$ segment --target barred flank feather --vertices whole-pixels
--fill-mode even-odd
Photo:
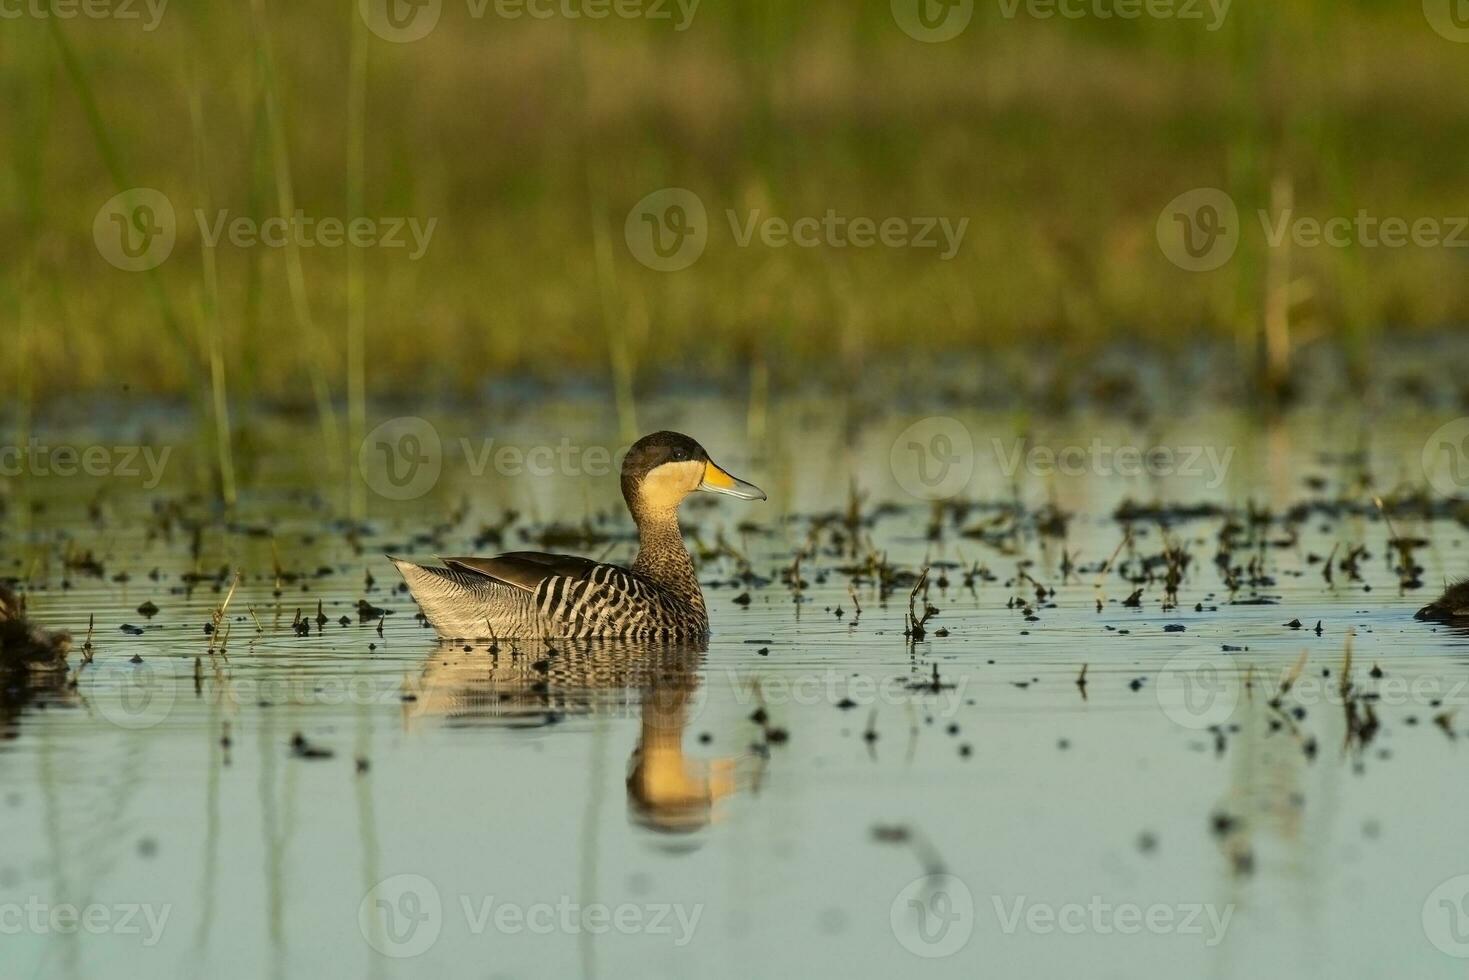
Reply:
[[[701,596],[685,596],[660,586],[633,571],[613,565],[598,564],[586,576],[550,575],[532,593],[463,569],[421,565],[392,558],[429,623],[443,638],[535,637],[584,638],[609,637],[633,640],[698,638],[708,633],[708,624]]]

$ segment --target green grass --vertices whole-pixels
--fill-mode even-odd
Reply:
[[[10,138],[0,162],[0,233],[17,247],[0,269],[0,295],[16,318],[34,398],[94,389],[185,395],[226,434],[230,399],[286,400],[318,413],[327,445],[341,441],[337,403],[347,404],[348,438],[361,434],[369,394],[466,392],[497,376],[606,379],[625,427],[635,424],[635,390],[669,376],[853,383],[873,363],[1020,345],[1080,353],[1124,338],[1179,348],[1207,338],[1258,344],[1270,266],[1255,209],[1268,206],[1272,181],[1289,179],[1300,214],[1435,217],[1469,214],[1461,162],[1469,140],[1469,58],[1430,29],[1418,5],[1310,0],[1234,5],[1222,31],[1168,21],[1008,21],[982,0],[968,31],[947,44],[921,45],[896,29],[885,2],[702,4],[689,31],[637,21],[472,21],[454,0],[428,39],[398,46],[363,32],[352,7],[254,3],[169,6],[158,31],[115,21],[9,21],[0,37],[0,124]],[[1469,321],[1469,286],[1459,249],[1316,249],[1292,252],[1291,342],[1336,341],[1359,358],[1383,332],[1429,329]],[[755,208],[787,218],[823,214],[969,217],[963,248],[949,263],[917,250],[736,247],[723,214]],[[299,207],[312,217],[413,217],[438,220],[428,252],[415,263],[400,249],[203,247],[192,213],[199,206],[262,219]],[[1227,188],[1244,214],[1245,239],[1231,263],[1212,273],[1186,273],[1165,261],[1152,232],[1162,205],[1198,185]],[[178,246],[156,273],[125,273],[103,262],[91,240],[92,217],[120,185],[162,189],[179,215]],[[632,260],[622,228],[632,203],[666,185],[695,190],[714,225],[706,253],[687,271],[658,273]],[[201,330],[181,326],[193,309],[204,310]]]

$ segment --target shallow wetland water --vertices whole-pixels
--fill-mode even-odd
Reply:
[[[1020,426],[1015,415],[955,413],[957,430],[917,412],[844,427],[797,403],[752,421],[742,406],[713,402],[679,412],[641,405],[641,424],[693,433],[723,466],[767,489],[770,501],[694,500],[683,512],[714,625],[707,647],[669,650],[551,642],[436,644],[383,553],[421,557],[546,547],[628,562],[634,548],[614,477],[592,462],[515,466],[485,449],[620,445],[600,404],[567,403],[495,428],[467,416],[428,416],[435,452],[414,426],[385,429],[389,447],[438,472],[372,476],[362,524],[343,520],[344,477],[322,470],[315,423],[261,422],[248,492],[228,517],[180,494],[191,458],[180,449],[156,489],[139,479],[30,476],[11,485],[0,574],[25,584],[36,622],[72,632],[71,675],[9,690],[0,745],[0,902],[98,909],[111,928],[29,928],[3,938],[4,977],[569,976],[1459,976],[1466,945],[1443,910],[1469,896],[1469,851],[1454,837],[1469,806],[1469,636],[1412,619],[1445,580],[1469,572],[1468,529],[1423,476],[1423,445],[1447,418],[1409,413],[1370,423],[1305,411],[1274,424],[1222,410],[1141,428],[1087,415],[1031,428],[1032,446],[1087,447],[1085,463],[1054,474],[1034,455],[1006,474]],[[188,442],[164,420],[43,436],[76,445]],[[1178,449],[1169,474],[1118,475],[1117,447]],[[960,493],[936,504],[914,497],[913,467],[940,483],[956,465]],[[920,638],[904,636],[911,592],[927,566],[913,609],[936,607]]]

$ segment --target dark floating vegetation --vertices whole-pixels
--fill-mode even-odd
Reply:
[[[1414,616],[1419,620],[1429,620],[1450,623],[1458,622],[1469,626],[1469,578],[1448,586],[1441,597],[1419,610]]]
[[[67,632],[50,630],[30,621],[24,596],[16,593],[10,586],[0,581],[0,739],[15,738],[15,724],[22,710],[35,699],[47,697],[63,698],[69,686],[68,661],[72,640]]]
[[[0,583],[0,661],[7,673],[42,673],[66,670],[71,643],[70,634],[63,631],[52,631],[30,621],[24,596],[16,593],[7,585]]]

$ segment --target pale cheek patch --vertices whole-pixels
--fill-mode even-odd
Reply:
[[[701,462],[688,461],[662,464],[650,471],[643,481],[640,497],[651,507],[660,510],[675,508],[688,494],[697,488],[703,476],[705,465]]]

